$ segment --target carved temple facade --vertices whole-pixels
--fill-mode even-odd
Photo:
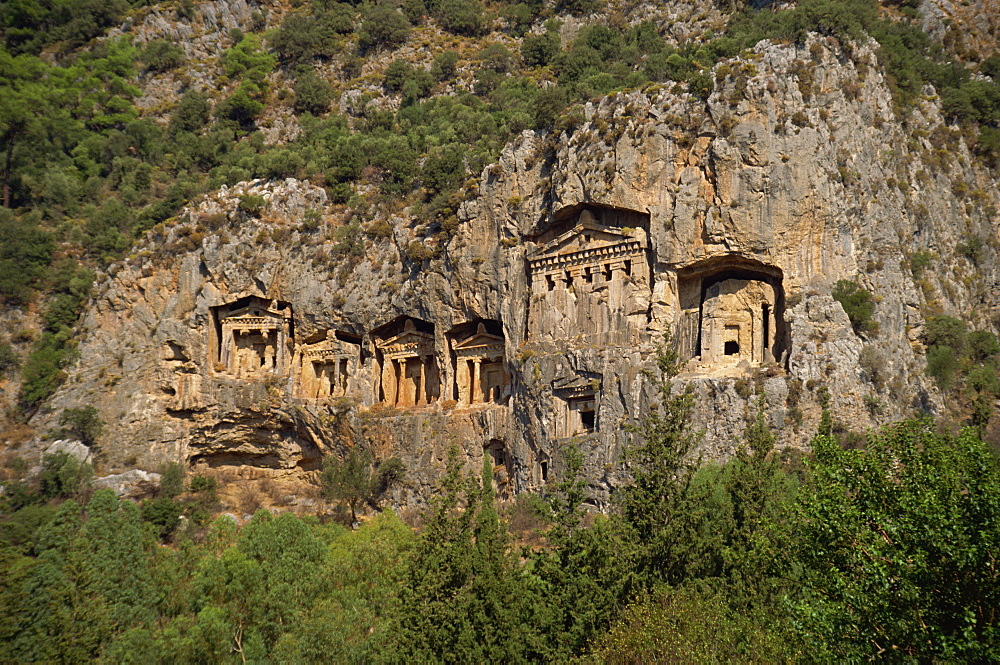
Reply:
[[[527,256],[531,294],[528,328],[530,337],[555,340],[580,335],[594,342],[617,344],[634,342],[647,324],[651,286],[651,275],[648,242],[648,215],[633,211],[588,204],[569,207],[557,213],[555,222],[550,229],[535,238],[536,249]]]
[[[353,390],[353,379],[359,374],[361,363],[361,339],[340,331],[325,330],[304,341],[297,351],[299,379],[296,386],[296,394],[300,397],[314,399],[346,397]]]
[[[754,366],[783,361],[788,349],[788,330],[783,318],[784,296],[781,271],[775,267],[739,257],[718,257],[683,269],[678,272],[679,320],[677,334],[682,359],[694,359],[703,367],[722,367],[744,363]]]
[[[290,304],[255,296],[249,296],[213,309],[215,339],[211,340],[215,353],[215,367],[217,372],[225,373],[237,378],[261,378],[273,375],[288,375],[291,360],[292,326],[292,309]]]
[[[408,407],[426,405],[436,401],[440,395],[440,381],[436,357],[434,330],[433,324],[407,317],[402,317],[374,331],[377,367],[375,392],[378,401],[397,407]]]
[[[579,376],[573,376],[556,381],[552,387],[553,393],[563,405],[557,410],[555,431],[563,438],[590,434],[598,430],[597,409],[601,384],[601,379]]]
[[[492,460],[499,488],[520,468],[527,445],[516,439],[514,380],[539,388],[544,436],[531,444],[531,482],[547,482],[553,441],[581,436],[582,445],[606,445],[620,436],[619,422],[634,416],[610,393],[602,394],[605,382],[619,391],[627,375],[615,354],[630,354],[629,372],[648,359],[657,331],[671,325],[688,372],[734,376],[750,367],[786,361],[791,336],[784,318],[785,299],[782,270],[746,256],[717,256],[686,264],[653,261],[648,214],[589,203],[562,208],[539,234],[524,239],[533,245],[524,258],[530,296],[515,322],[473,318],[440,332],[434,322],[403,314],[372,330],[344,322],[344,329],[321,329],[296,341],[291,304],[253,294],[213,307],[208,356],[220,382],[285,378],[288,393],[301,400],[331,401],[349,398],[359,406],[383,405],[399,409],[460,410],[457,416],[482,427],[484,458]],[[178,365],[180,378],[171,393],[177,409],[199,409],[201,386],[182,349],[166,348],[166,359]],[[527,347],[525,357],[543,358],[533,366],[534,377],[514,373],[507,363],[505,326],[524,326],[514,338]],[[496,406],[512,407],[507,414]]]
[[[453,398],[459,405],[470,405],[482,403],[506,403],[510,395],[510,376],[504,365],[504,338],[500,332],[500,323],[493,321],[481,321],[475,324],[468,324],[454,328],[449,334],[449,338],[454,366]]]

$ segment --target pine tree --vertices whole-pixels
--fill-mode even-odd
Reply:
[[[702,434],[692,429],[690,421],[694,403],[694,391],[689,385],[677,390],[673,383],[680,369],[679,357],[671,333],[666,333],[657,358],[657,372],[649,374],[657,389],[658,403],[653,405],[640,424],[632,429],[638,440],[635,446],[626,452],[626,460],[633,482],[622,490],[620,503],[625,524],[632,531],[632,542],[637,551],[636,572],[641,584],[648,587],[659,581],[675,582],[684,579],[685,548],[690,545],[692,527],[689,490],[693,474],[698,465],[694,453]]]

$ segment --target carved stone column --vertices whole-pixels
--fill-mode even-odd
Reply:
[[[419,356],[419,372],[415,387],[415,396],[414,403],[417,405],[423,405],[427,403],[426,386],[426,368],[427,360],[426,356]]]
[[[475,358],[473,366],[473,374],[470,393],[470,403],[482,402],[481,377],[481,359]]]

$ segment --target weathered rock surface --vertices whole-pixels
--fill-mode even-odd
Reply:
[[[615,95],[585,107],[585,121],[555,137],[526,132],[482,176],[478,191],[460,210],[461,226],[450,238],[425,237],[421,220],[387,216],[391,234],[349,226],[321,189],[299,181],[245,183],[206,197],[166,229],[153,231],[135,255],[115,266],[95,291],[85,321],[79,361],[50,405],[52,412],[88,403],[98,407],[105,424],[98,461],[152,468],[169,459],[207,467],[249,466],[273,474],[305,474],[317,469],[322,455],[363,445],[379,459],[400,455],[409,473],[392,498],[397,504],[420,503],[432,493],[451,446],[459,446],[472,466],[493,454],[506,493],[537,487],[558,475],[565,445],[580,446],[597,505],[623,480],[622,453],[632,437],[624,426],[641,419],[655,393],[648,377],[664,330],[675,330],[698,401],[696,424],[705,430],[704,453],[729,455],[762,395],[781,445],[806,446],[819,418],[819,389],[827,387],[836,418],[853,431],[942,406],[927,378],[916,331],[929,313],[958,313],[978,327],[994,329],[999,293],[995,258],[997,193],[987,173],[975,167],[958,132],[943,123],[931,92],[902,124],[871,50],[814,39],[804,48],[762,42],[748,57],[716,69],[721,84],[707,102],[665,90]],[[860,338],[830,291],[839,279],[853,279],[876,295],[879,336]],[[709,325],[704,305],[726,279],[730,288],[760,283],[754,311]],[[955,253],[956,244],[972,234],[985,239],[988,258],[977,269]],[[907,260],[914,251],[931,252],[940,265],[916,278]],[[240,196],[263,196],[263,209],[248,211]],[[484,350],[501,337],[500,365]]]
[[[65,453],[81,464],[91,463],[93,458],[91,449],[80,441],[59,439],[53,442],[45,448],[43,455],[51,455],[61,453]]]
[[[96,478],[92,482],[93,489],[111,489],[118,498],[136,498],[148,494],[159,486],[160,474],[147,472],[139,469],[132,469],[123,473]]]

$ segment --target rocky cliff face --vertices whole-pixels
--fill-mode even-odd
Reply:
[[[557,135],[524,134],[481,176],[476,193],[460,208],[460,226],[448,237],[430,235],[404,208],[362,228],[318,188],[299,181],[245,183],[204,198],[167,227],[153,230],[133,256],[114,267],[96,289],[85,320],[79,361],[37,425],[64,408],[93,403],[106,423],[97,456],[108,469],[136,466],[152,470],[167,459],[261,474],[309,474],[324,455],[362,445],[381,459],[398,454],[409,471],[394,501],[420,504],[430,493],[450,447],[458,445],[472,466],[493,455],[506,493],[533,489],[558,476],[565,445],[580,446],[597,505],[623,480],[622,453],[632,438],[625,426],[641,419],[655,393],[649,377],[663,333],[672,329],[697,399],[696,425],[705,430],[704,453],[723,457],[731,451],[761,396],[781,445],[806,447],[819,417],[819,390],[828,388],[835,416],[852,431],[943,406],[926,377],[919,332],[927,314],[957,313],[990,330],[1000,295],[995,268],[996,193],[987,173],[975,167],[958,132],[942,122],[931,90],[901,122],[870,47],[849,48],[814,38],[801,48],[762,42],[747,57],[716,67],[717,87],[708,102],[668,89],[614,95],[588,106]],[[878,335],[859,336],[830,291],[840,279],[854,280],[877,296]],[[970,235],[987,240],[979,269],[954,251]],[[918,250],[936,257],[934,266],[916,277],[908,258]]]

